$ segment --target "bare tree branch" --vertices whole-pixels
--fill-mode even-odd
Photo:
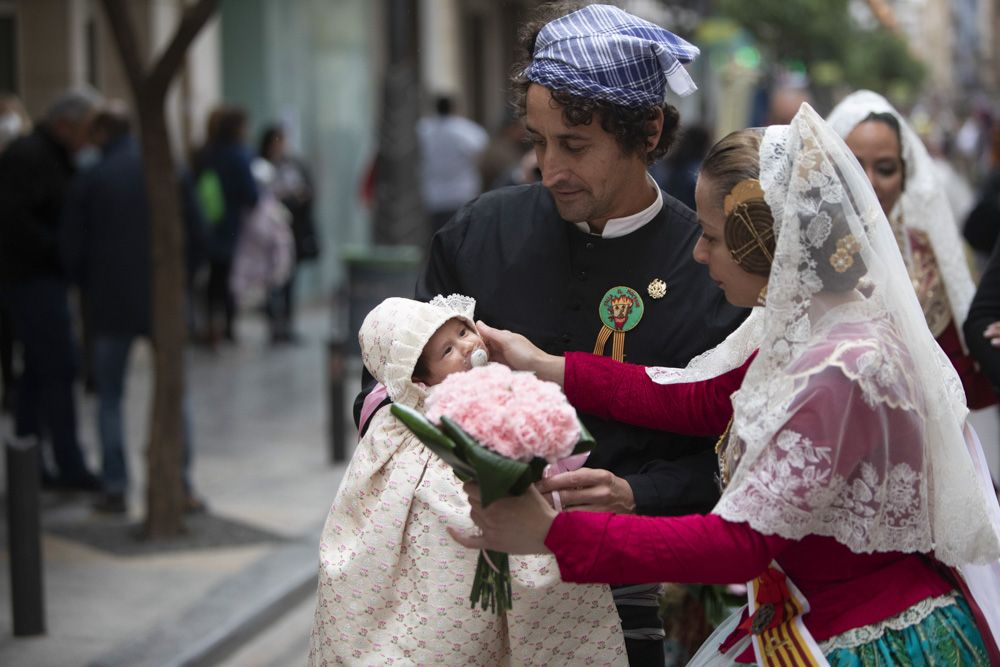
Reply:
[[[145,69],[144,60],[140,54],[129,12],[127,0],[102,0],[102,4],[120,53],[123,66],[129,81],[133,95],[137,100],[142,92],[145,76]]]
[[[186,7],[181,20],[175,32],[172,40],[154,66],[147,80],[148,89],[150,94],[165,95],[171,81],[181,66],[191,44],[216,10],[219,4],[219,0],[199,0],[196,4]]]

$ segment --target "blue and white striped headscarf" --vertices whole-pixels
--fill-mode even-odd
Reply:
[[[686,96],[698,89],[682,65],[695,59],[700,53],[698,48],[663,28],[609,5],[591,5],[546,24],[538,34],[532,60],[523,74],[528,80],[548,88],[631,108],[657,106],[665,103],[667,86],[679,95]]]

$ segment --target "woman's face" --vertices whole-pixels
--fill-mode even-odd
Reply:
[[[900,142],[894,129],[882,121],[870,120],[858,124],[844,140],[861,165],[869,179],[876,193],[883,212],[888,216],[903,192],[904,172]]]
[[[734,259],[724,240],[725,215],[722,208],[721,198],[717,193],[711,179],[700,174],[695,189],[695,198],[702,235],[697,242],[693,251],[693,257],[697,262],[707,265],[711,279],[724,291],[727,301],[735,306],[750,307],[757,305],[758,296],[767,283],[768,278],[745,271]]]

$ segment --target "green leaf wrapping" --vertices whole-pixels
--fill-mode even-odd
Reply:
[[[573,450],[572,454],[574,455],[591,451],[596,445],[596,441],[592,435],[582,422],[578,418],[578,423],[580,430],[580,438]]]
[[[456,423],[443,415],[441,421],[442,430],[452,439],[464,457],[475,470],[475,476],[480,486],[482,506],[486,507],[495,500],[511,495],[511,489],[529,469],[529,464],[502,456],[482,446]]]
[[[440,430],[421,413],[410,407],[393,403],[390,408],[392,414],[404,424],[419,440],[439,457],[453,468],[456,475],[460,480],[465,481],[475,478],[476,470],[466,461],[453,441]]]

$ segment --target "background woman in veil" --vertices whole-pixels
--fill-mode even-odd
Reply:
[[[929,328],[955,367],[963,384],[969,408],[980,409],[995,404],[997,399],[989,379],[976,367],[962,332],[976,288],[972,278],[960,233],[933,160],[920,139],[904,118],[883,96],[868,90],[860,90],[844,98],[828,116],[827,122],[844,140],[861,165],[874,189],[880,206],[891,226]]]
[[[964,421],[968,411],[959,377],[928,329],[891,230],[862,170],[844,142],[805,104],[789,126],[737,132],[717,143],[704,161],[695,194],[704,235],[693,252],[734,305],[758,307],[740,330],[683,369],[643,368],[585,354],[546,355],[515,334],[481,327],[495,358],[561,383],[576,407],[605,417],[694,434],[723,434],[717,446],[723,495],[709,516],[647,517],[571,511],[587,500],[560,488],[561,504],[571,510],[557,513],[543,498],[547,486],[481,508],[476,486],[467,487],[480,536],[452,535],[466,546],[519,553],[552,551],[565,581],[611,583],[626,580],[720,583],[750,582],[747,609],[721,627],[691,664],[858,665],[988,664],[999,659],[1000,605],[996,562],[1000,555],[1000,508],[986,490],[981,455]]]

